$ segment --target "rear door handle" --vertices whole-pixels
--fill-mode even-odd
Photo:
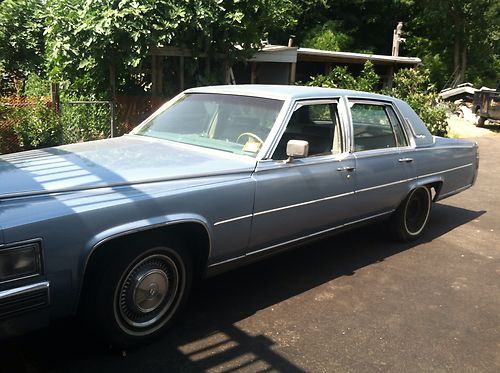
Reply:
[[[355,167],[349,166],[344,166],[346,167],[341,167],[337,168],[337,171],[354,171],[355,169]]]
[[[405,163],[413,162],[413,158],[401,158],[397,160],[400,162],[407,162]]]

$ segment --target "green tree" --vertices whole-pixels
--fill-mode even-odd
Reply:
[[[108,77],[122,85],[132,72],[146,59],[150,48],[169,45],[191,48],[195,54],[204,52],[213,57],[219,53],[230,54],[234,58],[245,56],[258,47],[260,39],[270,30],[289,28],[294,24],[297,8],[292,0],[259,0],[251,1],[193,0],[189,1],[181,0],[158,1],[150,0],[88,0],[83,3],[79,0],[47,0],[47,58],[50,76],[57,79],[64,78],[68,79],[90,73],[99,84],[101,90],[110,84]]]
[[[301,44],[302,47],[313,48],[334,51],[344,51],[348,49],[352,42],[352,38],[344,32],[339,31],[341,27],[339,22],[330,20],[321,25],[314,27],[307,32]]]
[[[12,79],[18,79],[22,80],[30,73],[43,74],[43,51],[44,47],[43,36],[44,27],[43,24],[43,8],[41,0],[4,0],[0,2],[0,71],[6,81],[1,85],[4,87],[9,85],[13,90]]]
[[[499,63],[500,45],[500,5],[498,1],[488,0],[445,0],[441,1],[425,0],[405,0],[409,7],[408,36],[408,51],[422,57],[424,64],[431,69],[432,80],[437,83],[440,88],[446,84],[459,83],[466,81],[474,82],[477,86],[484,85],[496,86],[495,81],[500,75]]]

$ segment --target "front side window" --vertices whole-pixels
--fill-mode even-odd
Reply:
[[[387,105],[381,105],[365,103],[354,103],[351,107],[351,111],[354,136],[354,151],[359,151],[390,148],[407,145],[407,141],[402,128],[393,109]]]
[[[341,137],[339,119],[336,103],[323,103],[321,104],[308,104],[300,105],[293,113],[288,123],[285,131],[277,146],[272,158],[275,160],[282,160],[287,158],[286,151],[286,147],[289,140],[303,140],[309,142],[309,156],[314,156],[323,155],[341,152]]]
[[[269,134],[283,105],[284,101],[257,97],[233,95],[197,93],[193,94],[187,94],[150,119],[133,134],[154,137],[172,141],[225,151],[243,155],[256,156]]]

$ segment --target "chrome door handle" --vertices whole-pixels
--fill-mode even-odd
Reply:
[[[410,163],[408,162],[413,162],[413,158],[401,158],[397,160],[400,162],[405,162]]]
[[[355,167],[349,166],[344,166],[346,167],[341,167],[337,168],[337,171],[354,171],[355,169]]]

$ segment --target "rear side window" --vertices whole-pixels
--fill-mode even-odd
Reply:
[[[363,151],[367,150],[391,148],[399,146],[407,146],[407,141],[404,132],[394,111],[391,106],[366,103],[354,103],[351,107],[351,112],[353,124],[354,140],[354,151]]]

